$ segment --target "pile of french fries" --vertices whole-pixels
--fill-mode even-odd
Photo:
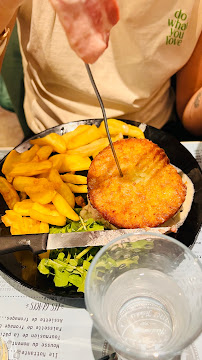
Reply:
[[[87,177],[77,174],[78,171],[88,170],[92,159],[103,149],[109,145],[104,123],[103,121],[99,128],[94,125],[80,125],[74,130],[63,135],[52,133],[43,137],[30,140],[31,148],[23,153],[19,153],[15,150],[11,151],[6,158],[2,168],[2,172],[6,177],[0,177],[0,191],[9,209],[5,211],[5,215],[2,216],[2,220],[6,227],[10,227],[10,231],[12,235],[17,235],[39,233],[49,233],[49,225],[65,226],[67,218],[74,221],[79,221],[79,216],[74,210],[76,198],[75,194],[87,193]],[[113,142],[123,138],[123,136],[140,138],[144,138],[144,134],[138,127],[127,124],[119,120],[112,119],[108,119],[109,130],[112,137]]]

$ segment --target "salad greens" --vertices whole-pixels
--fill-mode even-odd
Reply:
[[[95,254],[99,251],[100,247],[89,247],[82,249],[84,248],[61,249],[51,250],[48,258],[43,257],[40,261],[38,268],[41,274],[49,276],[53,276],[53,280],[56,287],[67,287],[72,285],[76,286],[78,292],[84,292],[84,287],[86,275],[91,262]],[[67,223],[64,227],[54,226],[50,227],[50,233],[66,233],[75,232],[96,231],[105,230],[104,226],[99,222],[91,218],[86,220],[82,220],[81,216],[79,221],[72,221],[67,219]],[[79,214],[81,209],[78,208],[74,210]]]
[[[104,226],[100,223],[91,218],[91,219],[86,220],[84,221],[80,216],[80,221],[72,221],[67,223],[64,227],[54,226],[50,227],[50,233],[62,233],[79,232],[104,230]]]
[[[49,258],[42,258],[38,266],[38,270],[43,274],[48,276],[52,275],[54,283],[56,287],[67,287],[73,285],[77,287],[77,292],[84,292],[84,288],[86,276],[92,260],[97,252],[99,251],[100,247],[88,247],[84,249],[82,248],[63,249],[59,249],[50,251]]]
[[[46,258],[42,256],[38,268],[39,272],[44,275],[53,277],[53,280],[56,287],[64,287],[75,286],[78,292],[84,292],[85,282],[86,276],[92,260],[101,247],[90,247],[84,248],[61,249],[51,250]],[[50,233],[55,233],[78,232],[104,230],[105,228],[102,222],[96,221],[92,218],[85,220],[81,216],[79,221],[71,221],[67,219],[67,223],[64,227],[54,226],[50,227]],[[139,258],[138,253],[141,249],[149,249],[154,246],[152,241],[140,240],[130,245],[135,252],[133,258],[124,259],[125,266],[129,266],[133,263],[138,263]],[[102,265],[106,267],[106,263],[109,270],[113,267],[119,267],[123,262],[116,261],[109,257],[108,257],[106,262],[103,257],[99,264],[102,269]],[[81,209],[75,209],[79,215]]]

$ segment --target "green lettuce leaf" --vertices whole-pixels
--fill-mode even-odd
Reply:
[[[93,220],[95,219],[89,219],[84,221],[81,217],[80,219],[82,220],[78,221],[71,221],[63,227],[55,226],[51,226],[49,232],[52,233],[61,233],[78,232],[93,231],[97,231],[104,230],[104,226],[100,223]]]
[[[56,287],[62,287],[73,286],[77,287],[77,292],[84,292],[85,283],[85,279],[92,260],[95,254],[99,251],[100,247],[90,247],[86,248],[60,249],[50,251],[49,258],[42,258],[38,266],[38,269],[42,275],[53,276],[53,280]]]

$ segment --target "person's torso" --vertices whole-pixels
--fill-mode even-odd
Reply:
[[[111,30],[109,47],[91,68],[100,93],[103,98],[108,117],[123,117],[151,124],[159,128],[166,122],[172,108],[172,99],[169,91],[170,77],[178,71],[189,59],[197,42],[202,26],[202,0],[171,0],[167,3],[160,0],[119,0],[120,12],[120,22]],[[102,114],[86,71],[84,64],[71,49],[58,19],[48,0],[26,0],[19,12],[18,16],[22,48],[26,90],[25,107],[28,123],[34,132],[62,123],[87,118],[100,118]]]

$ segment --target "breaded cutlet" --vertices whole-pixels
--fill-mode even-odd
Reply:
[[[91,204],[102,216],[106,220],[118,228],[135,228],[156,227],[162,224],[176,214],[184,201],[186,196],[186,187],[177,171],[170,163],[165,151],[151,141],[144,139],[129,138],[116,141],[114,145],[123,175],[123,177],[120,176],[114,160],[110,146],[107,147],[98,154],[92,162],[88,172],[87,182],[88,186],[88,196]]]

